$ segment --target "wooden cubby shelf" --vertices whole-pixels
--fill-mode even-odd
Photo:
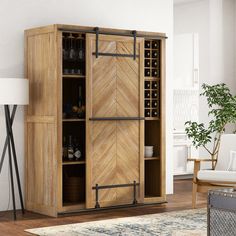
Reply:
[[[66,165],[77,165],[86,164],[86,162],[84,161],[63,161],[63,163],[61,164]]]
[[[160,79],[161,78],[153,77],[145,77],[145,81],[159,81]]]
[[[151,121],[155,121],[158,120],[159,122],[160,118],[156,117],[145,117],[145,120]]]
[[[160,157],[145,157],[144,159],[145,161],[150,160],[160,160]]]
[[[84,75],[74,75],[70,74],[66,75],[64,73],[63,78],[67,79],[66,78],[70,79],[68,78],[74,78],[77,79],[75,78],[80,79],[84,79],[87,77]]]
[[[85,119],[81,119],[77,118],[79,119],[75,118],[73,119],[69,118],[71,119],[64,119],[61,121],[66,122],[83,122],[87,120]]]

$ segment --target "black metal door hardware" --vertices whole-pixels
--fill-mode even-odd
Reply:
[[[145,38],[160,39],[164,38],[165,39],[168,37],[164,36],[150,35],[138,34],[136,30],[130,31],[127,33],[108,31],[100,30],[98,29],[100,28],[96,27],[92,30],[84,30],[76,29],[70,30],[62,28],[59,28],[60,31],[67,32],[88,33],[96,34],[96,45],[95,52],[94,52],[91,54],[96,56],[97,59],[100,56],[105,56],[124,57],[129,57],[134,59],[135,60],[137,59],[135,58],[140,56],[136,54],[136,38],[139,37]],[[128,54],[110,53],[105,53],[99,52],[98,48],[99,44],[99,34],[108,35],[120,36],[124,36],[133,37],[134,41],[133,52],[133,54]]]
[[[126,121],[131,120],[145,120],[145,117],[92,117],[88,119],[91,121],[108,121],[123,120],[128,120]]]
[[[118,188],[125,187],[132,187],[133,185],[133,200],[132,204],[135,205],[138,203],[136,197],[136,190],[137,186],[141,185],[135,181],[132,182],[134,183],[126,184],[122,184],[106,185],[100,185],[96,184],[93,188],[92,186],[92,190],[93,190],[97,191],[95,192],[96,196],[96,201],[95,208],[100,208],[99,199],[99,190],[104,189]]]
[[[132,31],[132,35],[134,39],[133,54],[127,54],[111,53],[105,53],[99,52],[98,48],[99,46],[99,29],[100,28],[96,27],[94,29],[96,36],[96,45],[95,52],[92,53],[92,55],[95,55],[97,59],[99,55],[100,56],[106,56],[123,57],[133,57],[134,60],[136,60],[136,57],[139,57],[139,55],[136,55],[136,39],[137,35],[136,31]]]

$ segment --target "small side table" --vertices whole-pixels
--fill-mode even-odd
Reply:
[[[210,190],[208,193],[208,203],[207,228],[207,235],[210,236],[236,236],[236,190],[233,188],[224,188],[226,189]]]

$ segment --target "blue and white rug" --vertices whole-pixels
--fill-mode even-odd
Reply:
[[[196,209],[192,210],[188,210],[171,212],[154,214],[114,219],[97,221],[65,225],[31,229],[25,231],[40,236],[88,236],[92,235],[101,236],[106,236],[110,235],[115,236],[148,236],[148,235],[152,236],[156,235],[165,236],[206,236],[207,218],[207,214],[206,209]]]

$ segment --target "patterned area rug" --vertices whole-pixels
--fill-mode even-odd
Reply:
[[[178,211],[172,212],[155,214],[130,217],[107,220],[73,224],[50,227],[38,228],[26,230],[26,232],[41,236],[88,236],[92,235],[101,236],[106,236],[110,235],[117,236],[137,236],[141,235],[143,236],[148,235],[173,236],[206,236],[206,221],[207,223],[206,214],[206,209],[196,209],[192,210]]]

